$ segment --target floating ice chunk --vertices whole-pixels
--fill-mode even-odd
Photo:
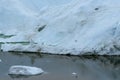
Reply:
[[[73,71],[72,76],[75,76],[77,79],[78,76],[76,72],[74,72]]]
[[[73,72],[72,75],[77,75],[77,73]]]
[[[7,74],[11,75],[22,76],[31,76],[41,74],[44,72],[41,68],[34,67],[26,66],[18,65],[14,65],[16,66],[11,66],[9,70],[9,73]]]
[[[1,62],[2,62],[1,58],[0,61]]]

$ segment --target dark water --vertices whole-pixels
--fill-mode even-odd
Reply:
[[[0,80],[120,80],[120,56],[106,56],[108,57],[102,56],[86,56],[82,57],[72,56],[68,56],[52,55],[48,55],[44,54],[40,55],[31,54],[25,53],[27,54],[17,53],[0,53],[0,60],[1,58],[2,62],[0,62]],[[35,76],[31,76],[26,78],[21,77],[19,78],[12,78],[8,75],[8,71],[11,65],[12,66],[14,65],[20,65],[33,66],[42,68],[45,72],[44,74]],[[77,74],[74,74],[75,73]]]

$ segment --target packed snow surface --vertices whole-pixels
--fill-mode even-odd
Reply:
[[[103,55],[103,54],[112,55],[120,54],[119,52],[120,50],[120,1],[118,0],[43,0],[0,0],[0,37],[1,49],[4,51],[24,51],[41,52],[59,54],[67,54],[69,53],[74,55],[85,54],[91,54],[93,53]]]
[[[11,66],[9,70],[9,73],[7,74],[12,75],[16,75],[29,76],[41,74],[44,72],[41,68],[34,67],[26,66],[18,65],[14,65],[16,66]]]

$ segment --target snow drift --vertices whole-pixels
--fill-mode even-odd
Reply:
[[[93,54],[91,53],[103,55],[104,54],[110,55],[114,55],[118,54],[119,56],[120,47],[119,42],[120,44],[120,13],[119,15],[120,9],[120,1],[118,0],[65,0],[45,0],[43,3],[42,0],[30,0],[32,1],[26,0],[1,0],[0,3],[0,37],[1,49],[4,51],[23,51],[42,52],[58,54],[67,54],[69,53],[74,55],[85,54]]]

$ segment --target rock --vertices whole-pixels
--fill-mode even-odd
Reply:
[[[11,66],[9,70],[9,74],[8,72],[9,75],[18,76],[32,76],[42,74],[44,71],[40,68],[27,66],[17,65],[13,66]]]

